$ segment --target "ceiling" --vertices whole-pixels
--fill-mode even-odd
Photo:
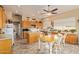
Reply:
[[[25,17],[33,17],[40,18],[47,17],[45,15],[41,15],[42,12],[45,12],[41,9],[47,9],[47,5],[4,5],[2,6],[6,9],[5,10],[13,12],[11,13],[16,13],[20,14]],[[63,13],[70,10],[74,9],[79,8],[79,6],[77,5],[51,5],[50,9],[58,8],[58,10],[56,11],[58,14]]]

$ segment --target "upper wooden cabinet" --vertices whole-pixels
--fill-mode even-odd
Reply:
[[[3,12],[3,23],[2,27],[5,27],[7,18],[5,13],[5,9]]]
[[[28,20],[23,20],[22,23],[22,28],[25,28],[23,29],[28,28],[29,28],[33,25],[37,26],[35,27],[38,28],[42,28],[43,26],[43,22],[38,20],[32,20],[34,21]]]
[[[2,25],[3,19],[2,21],[3,17],[3,10],[1,6],[0,8],[0,28],[1,30],[3,23]]]
[[[38,28],[42,28],[43,26],[43,22],[41,21],[37,21],[36,24],[37,29]]]
[[[0,29],[1,29],[5,26],[6,20],[6,16],[5,11],[1,5],[0,7]]]
[[[25,29],[30,27],[31,26],[31,22],[28,20],[23,20],[22,23],[22,28]]]

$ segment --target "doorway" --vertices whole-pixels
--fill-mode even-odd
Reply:
[[[14,26],[14,29],[15,39],[20,38],[20,29],[21,31],[20,26],[20,22],[13,22]]]
[[[21,39],[21,28],[22,16],[19,14],[13,14],[13,16],[14,22],[13,20],[14,27],[15,39]]]

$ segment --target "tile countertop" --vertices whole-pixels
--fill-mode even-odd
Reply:
[[[10,39],[9,36],[10,35],[0,34],[0,40],[3,40]]]

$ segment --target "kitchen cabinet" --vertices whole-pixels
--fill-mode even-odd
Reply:
[[[0,7],[0,29],[1,29],[5,26],[6,20],[6,16],[4,8],[1,6]]]
[[[24,40],[27,40],[27,44],[32,44],[38,41],[39,37],[39,33],[37,32],[28,32],[27,34],[27,38]]]
[[[29,33],[25,31],[23,32],[22,33],[22,38],[25,39],[27,38],[28,34]]]
[[[2,27],[4,28],[6,24],[7,17],[5,13],[5,9],[3,12],[3,23]]]
[[[75,44],[79,43],[78,42],[78,38],[76,34],[67,34],[66,39],[65,38],[66,43]]]
[[[3,19],[2,21],[3,17],[3,10],[1,6],[0,9],[0,30],[2,28],[3,24]]]
[[[31,22],[28,20],[23,20],[22,23],[22,28],[25,29],[30,27],[31,26]]]
[[[43,22],[41,21],[37,21],[36,24],[37,29],[38,28],[42,28],[43,26]]]
[[[29,28],[33,25],[37,26],[35,27],[38,28],[42,28],[43,26],[43,22],[42,21],[34,20],[33,21],[29,20],[23,20],[22,23],[22,28],[24,29]]]
[[[12,40],[11,39],[1,38],[0,39],[0,54],[11,54],[12,52]]]

